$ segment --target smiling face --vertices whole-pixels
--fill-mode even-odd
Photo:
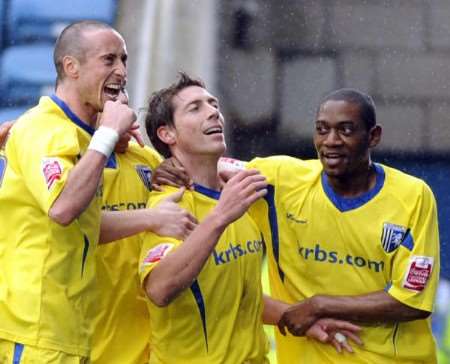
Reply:
[[[83,46],[85,50],[83,58],[79,60],[79,68],[77,81],[80,97],[82,98],[84,105],[98,112],[103,110],[104,103],[108,100],[116,100],[119,96],[120,91],[124,89],[127,79],[127,72],[126,68],[127,54],[125,43],[122,37],[115,31],[111,29],[96,29],[92,30],[86,30],[83,34]]]
[[[171,142],[167,143],[172,147],[175,154],[178,152],[185,154],[196,155],[220,156],[224,153],[226,148],[224,132],[224,121],[223,116],[220,111],[218,100],[213,96],[204,88],[197,86],[190,86],[181,90],[173,97],[172,102],[174,110],[173,116],[174,126],[164,126],[163,128],[169,132],[172,137]]]
[[[375,127],[367,131],[367,126],[361,118],[360,108],[357,104],[345,101],[339,101],[329,100],[322,104],[318,112],[316,122],[314,136],[314,142],[319,158],[322,163],[325,173],[330,177],[343,178],[347,178],[367,169],[370,162],[370,148],[376,146],[379,141],[379,127]]]

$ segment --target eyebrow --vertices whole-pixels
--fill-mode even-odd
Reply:
[[[198,104],[202,102],[204,100],[202,99],[196,99],[188,103],[184,106],[184,109],[186,109],[190,106],[194,104]],[[213,96],[209,96],[206,101],[209,103],[212,102],[214,102],[218,104],[219,102],[217,98]]]
[[[340,125],[345,124],[355,124],[355,121],[351,120],[342,120],[344,121],[340,121],[336,124]],[[325,120],[319,119],[318,119],[314,122],[319,123],[326,123],[328,124],[329,122]]]

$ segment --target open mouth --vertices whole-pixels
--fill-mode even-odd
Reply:
[[[220,127],[213,127],[206,129],[204,132],[205,135],[222,134],[223,134],[223,129]]]
[[[119,95],[123,87],[121,84],[109,84],[104,86],[104,93],[108,96],[114,99],[116,99]]]

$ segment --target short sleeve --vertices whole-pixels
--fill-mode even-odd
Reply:
[[[142,244],[139,262],[139,276],[142,285],[146,278],[165,256],[177,249],[182,243],[182,241],[168,236],[161,236],[149,231],[142,234]],[[165,186],[166,192],[152,192],[148,201],[147,208],[154,208],[162,200],[177,190],[176,188]],[[189,206],[187,194],[189,192],[185,192],[183,199],[178,204],[189,211],[193,210]]]
[[[38,131],[36,133],[28,132],[16,135],[14,127],[10,140],[7,144],[7,154],[15,155],[17,159],[15,164],[27,187],[42,209],[47,213],[63,189],[71,169],[72,169],[80,156],[80,147],[77,135],[76,129],[72,128],[63,127],[52,130],[51,134]],[[9,148],[14,149],[10,154]]]
[[[431,312],[433,308],[433,304],[438,283],[440,263],[439,258],[439,239],[436,204],[432,193],[428,186],[423,183],[421,183],[422,190],[415,207],[412,216],[410,227],[406,234],[393,260],[391,281],[391,285],[387,290],[389,294],[406,305],[422,310]]]

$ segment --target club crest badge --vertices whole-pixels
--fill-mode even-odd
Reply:
[[[407,230],[405,227],[389,223],[384,223],[383,228],[381,239],[381,244],[384,250],[388,253],[393,252],[401,244],[405,237]]]
[[[151,183],[152,175],[152,171],[148,166],[144,165],[136,165],[135,169],[139,177],[147,189],[150,191],[152,190]]]
[[[42,170],[47,186],[48,190],[50,190],[54,183],[61,178],[63,172],[63,168],[61,163],[60,162],[57,158],[43,158],[42,161],[41,166]]]

